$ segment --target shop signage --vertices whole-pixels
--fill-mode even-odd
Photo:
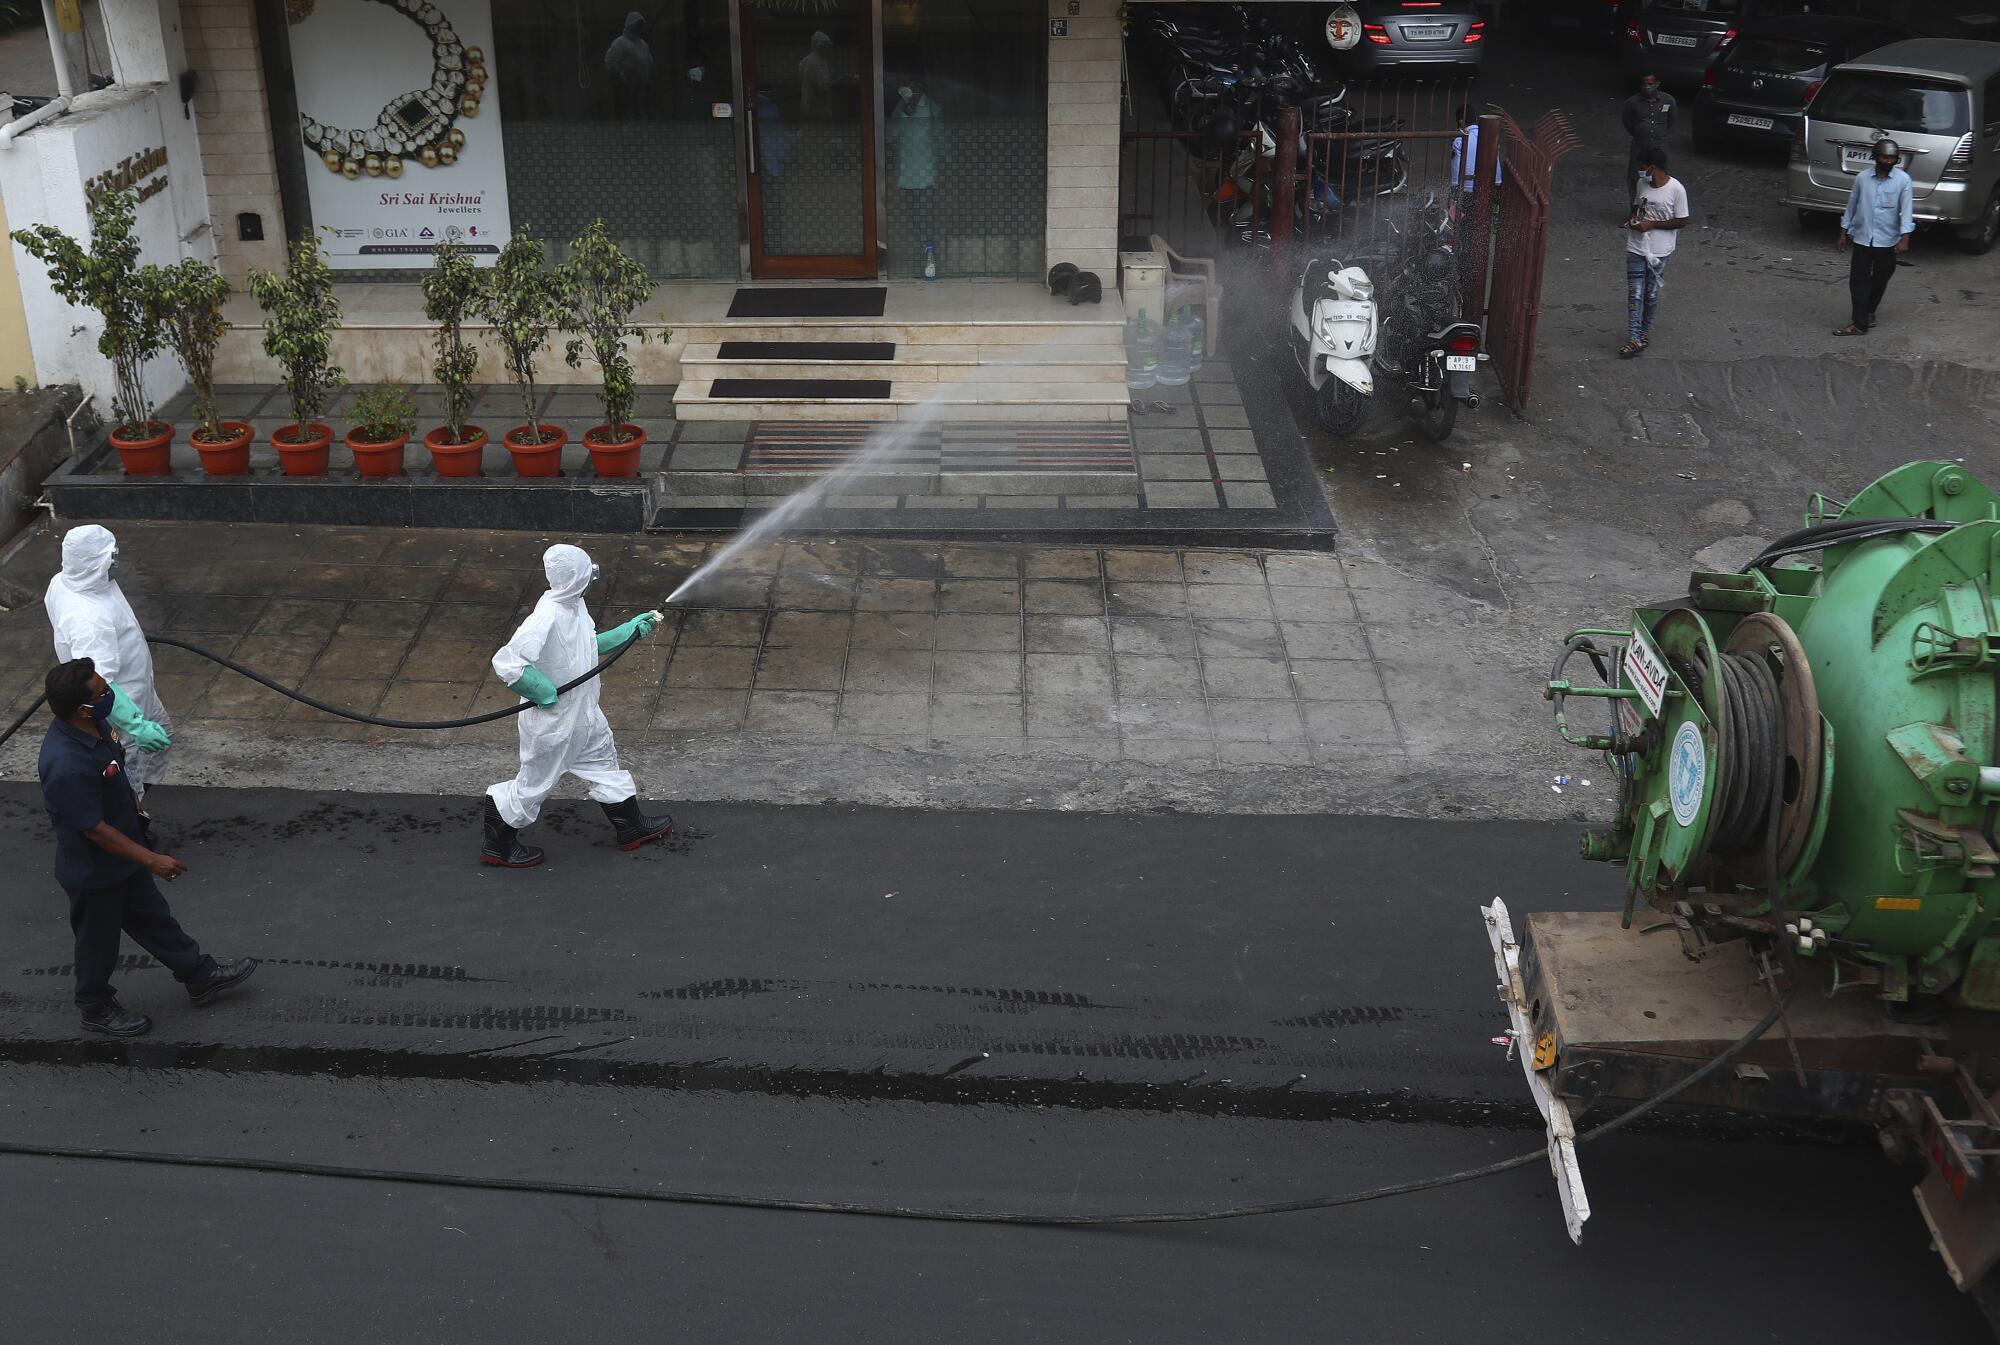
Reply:
[[[168,182],[166,171],[168,155],[164,147],[155,147],[129,155],[112,168],[87,180],[84,185],[85,200],[94,207],[105,194],[133,188],[138,201],[142,202],[165,190]]]
[[[288,7],[289,34],[300,118],[296,129],[306,149],[311,214],[335,270],[428,268],[437,242],[451,235],[482,259],[495,256],[511,232],[496,84],[490,0],[317,0],[312,4]]]

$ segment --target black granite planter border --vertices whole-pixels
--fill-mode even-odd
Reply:
[[[224,478],[185,474],[140,479],[96,470],[109,446],[102,445],[79,460],[63,464],[45,482],[58,517],[68,520],[103,519],[379,526],[451,527],[595,533],[636,533],[643,530],[647,515],[645,478],[602,480],[587,476],[526,480],[509,477],[446,479],[426,475],[368,480],[347,473],[300,479],[273,473]]]

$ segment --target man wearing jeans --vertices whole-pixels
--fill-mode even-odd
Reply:
[[[1667,172],[1668,157],[1665,150],[1653,144],[1644,148],[1639,156],[1645,177],[1639,182],[1627,225],[1628,340],[1617,352],[1627,359],[1647,349],[1668,262],[1676,247],[1677,233],[1688,224],[1689,206],[1686,188]]]
[[[1886,137],[1873,146],[1874,172],[1856,176],[1842,219],[1837,250],[1852,250],[1849,281],[1851,308],[1850,322],[1834,331],[1837,336],[1864,335],[1876,321],[1876,311],[1915,226],[1911,178],[1899,165],[1900,147]]]

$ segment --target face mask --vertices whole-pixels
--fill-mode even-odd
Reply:
[[[1642,85],[1642,93],[1649,99],[1653,98],[1658,95],[1659,86],[1652,84]]]
[[[115,552],[107,569],[107,580],[117,581],[121,571],[120,558]]]
[[[115,706],[115,698],[113,693],[108,690],[101,697],[89,704],[88,709],[90,717],[94,722],[101,723],[107,721]]]

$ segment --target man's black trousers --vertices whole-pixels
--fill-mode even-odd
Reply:
[[[1894,246],[1876,247],[1851,244],[1850,278],[1851,322],[1864,330],[1872,324],[1874,314],[1896,269],[1896,250]]]
[[[121,934],[126,934],[184,984],[212,975],[216,965],[178,924],[151,873],[142,871],[113,886],[86,889],[66,888],[70,901],[70,920],[74,935],[75,1001],[80,1008],[103,1005],[115,998],[111,978],[117,963]]]

